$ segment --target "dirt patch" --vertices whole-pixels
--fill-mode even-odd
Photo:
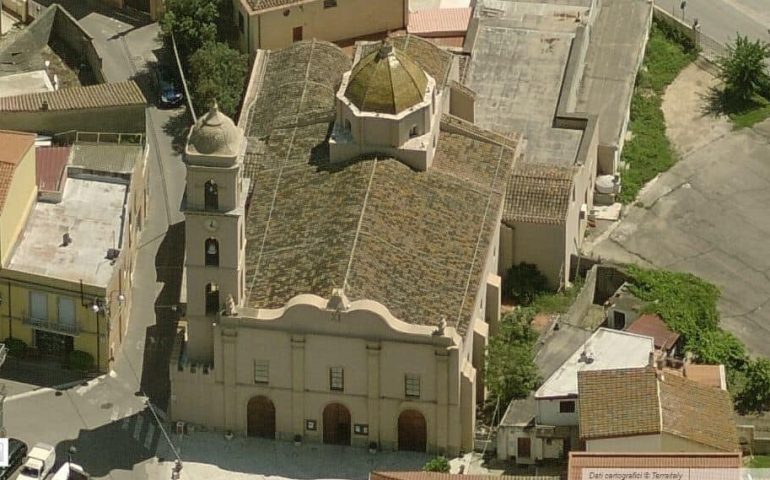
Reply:
[[[539,334],[541,334],[547,330],[550,324],[552,319],[552,314],[547,314],[541,313],[536,315],[535,316],[531,323],[532,328]]]
[[[721,137],[732,130],[732,125],[727,117],[710,113],[708,107],[708,97],[710,89],[718,85],[718,80],[709,72],[703,69],[696,64],[692,64],[685,68],[671,85],[667,88],[663,98],[662,109],[666,122],[668,136],[678,153],[684,156],[704,146]]]

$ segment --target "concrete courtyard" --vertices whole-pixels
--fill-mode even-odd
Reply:
[[[693,64],[681,73],[665,94],[663,105],[668,135],[680,155],[680,161],[669,171],[661,175],[641,192],[635,205],[629,206],[625,218],[585,246],[586,253],[612,261],[637,263],[643,266],[690,272],[716,284],[722,293],[719,305],[723,326],[745,343],[750,353],[770,357],[770,307],[770,233],[770,161],[770,120],[742,130],[734,130],[728,119],[704,113],[707,91],[716,82],[711,74]]]

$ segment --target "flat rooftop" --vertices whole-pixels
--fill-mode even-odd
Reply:
[[[601,370],[644,367],[648,365],[650,353],[654,352],[653,338],[605,328],[600,328],[555,371],[535,393],[535,398],[563,397],[578,395],[578,371]]]
[[[10,270],[75,282],[82,280],[85,284],[106,287],[112,273],[111,261],[106,258],[108,249],[121,247],[122,239],[124,207],[128,191],[128,184],[115,183],[89,177],[88,179],[69,177],[65,185],[62,202],[58,203],[37,202],[31,213],[25,229],[8,266]],[[62,245],[64,232],[70,234],[72,241],[67,247]]]
[[[476,92],[476,122],[480,127],[498,131],[520,131],[526,140],[524,162],[568,165],[574,164],[583,131],[553,128],[553,123],[573,40],[578,24],[575,20],[588,12],[585,7],[548,2],[527,3],[486,1],[477,11],[479,25],[472,56],[465,79],[467,86]]]
[[[47,74],[44,70],[35,70],[37,71],[26,72],[4,76],[0,76],[0,97],[13,96],[30,93],[37,93],[53,91],[54,88]]]

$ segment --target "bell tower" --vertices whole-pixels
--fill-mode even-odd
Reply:
[[[215,102],[206,115],[199,119],[189,133],[184,155],[187,177],[184,206],[186,241],[186,273],[188,337],[188,356],[192,362],[213,363],[213,324],[232,296],[235,307],[243,303],[245,279],[245,237],[244,214],[248,186],[244,184],[242,172],[242,153],[245,147],[244,134],[231,119],[220,112]]]

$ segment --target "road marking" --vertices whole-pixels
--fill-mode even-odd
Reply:
[[[144,417],[140,415],[140,416],[137,417],[137,421],[135,425],[133,436],[133,438],[137,441],[139,441],[139,439],[142,428],[144,421]]]
[[[155,428],[154,424],[150,423],[149,422],[147,434],[146,433],[145,438],[144,445],[145,449],[150,450],[151,445],[154,437],[155,432]]]

